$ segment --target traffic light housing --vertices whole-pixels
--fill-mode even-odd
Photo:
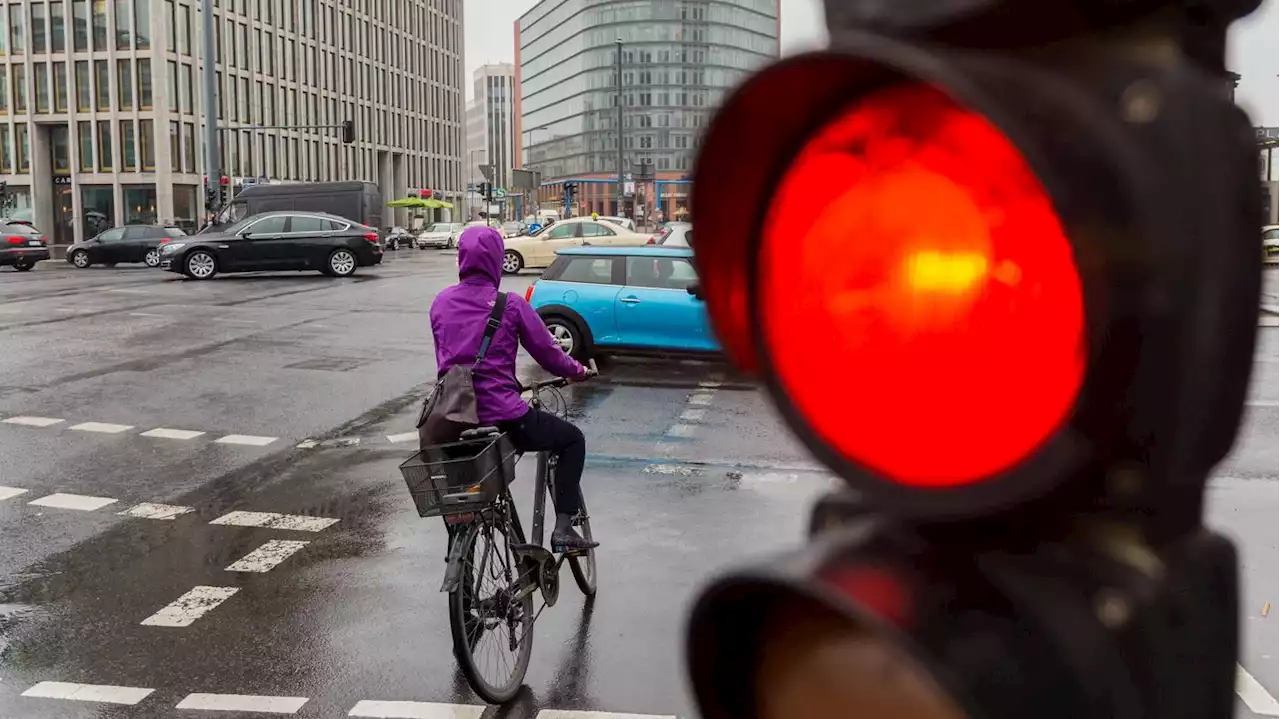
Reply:
[[[576,182],[568,181],[563,184],[563,192],[565,207],[569,208],[573,207],[576,198],[577,184]]]
[[[810,548],[714,582],[694,609],[688,659],[705,719],[773,716],[760,692],[739,692],[744,676],[762,676],[789,630],[780,617],[835,617],[928,678],[964,716],[1230,716],[1235,646],[1235,549],[1201,524],[1206,478],[1234,440],[1251,367],[1260,283],[1256,226],[1259,208],[1251,122],[1226,98],[1221,79],[1225,27],[1258,3],[1004,1],[885,3],[829,1],[831,49],[782,61],[750,78],[725,102],[701,142],[691,199],[699,218],[699,276],[716,332],[737,368],[760,377],[789,427],[850,486],[818,506]],[[1162,663],[1160,655],[1202,658],[1195,670]]]
[[[341,127],[342,137],[342,142],[346,144],[351,144],[355,142],[355,135],[354,120],[344,120]]]

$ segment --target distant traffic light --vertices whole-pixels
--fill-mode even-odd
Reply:
[[[355,143],[355,135],[354,120],[344,120],[341,127],[342,133],[342,142],[348,144]]]
[[[832,49],[785,60],[748,79],[724,104],[703,138],[690,199],[699,216],[698,273],[716,331],[738,369],[759,375],[795,434],[850,486],[817,506],[809,549],[718,580],[699,601],[690,626],[688,663],[704,719],[786,716],[768,699],[788,680],[813,688],[816,675],[774,681],[836,635],[896,659],[961,717],[1229,717],[1232,711],[1237,609],[1234,547],[1202,526],[1206,477],[1234,440],[1251,366],[1260,284],[1257,242],[1258,193],[1251,123],[1221,92],[1225,27],[1258,4],[1253,0],[1198,3],[1019,0],[887,5],[828,0]],[[893,682],[847,684],[829,716],[872,716]]]

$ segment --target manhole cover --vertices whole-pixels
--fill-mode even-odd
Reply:
[[[315,358],[287,365],[287,368],[342,372],[357,368],[367,363],[363,360],[344,358]]]

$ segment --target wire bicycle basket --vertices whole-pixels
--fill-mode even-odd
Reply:
[[[420,517],[446,516],[476,511],[494,502],[514,478],[517,452],[505,433],[497,436],[428,446],[398,465]]]

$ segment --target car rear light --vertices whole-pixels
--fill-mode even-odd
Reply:
[[[530,284],[526,291],[524,298],[526,302],[531,302],[531,298],[534,291],[534,286],[536,285],[536,281]]]
[[[379,235],[375,232],[372,232],[364,234],[364,238],[369,241],[375,244],[379,243]]]
[[[172,238],[168,237],[163,237],[165,238],[160,239],[159,244],[163,245],[172,241]]]
[[[18,245],[24,244],[29,240],[25,237],[19,236],[8,236],[8,244]]]

